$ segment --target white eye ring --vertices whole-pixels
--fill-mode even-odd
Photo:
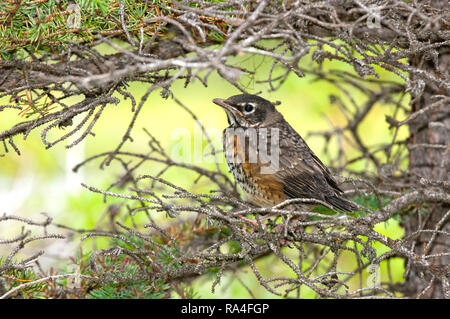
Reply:
[[[247,103],[243,105],[244,113],[249,114],[254,112],[255,110],[256,109],[254,104],[250,103]]]

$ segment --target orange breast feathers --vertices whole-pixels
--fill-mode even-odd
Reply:
[[[253,202],[261,206],[271,206],[285,200],[286,196],[284,193],[284,185],[282,181],[275,173],[269,174],[263,174],[261,168],[270,165],[270,163],[262,163],[258,153],[257,143],[253,142],[251,138],[247,135],[243,135],[229,133],[225,135],[225,155],[233,174],[240,185]],[[244,176],[236,176],[243,173]]]

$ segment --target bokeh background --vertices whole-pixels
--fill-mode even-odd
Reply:
[[[95,136],[89,136],[73,148],[66,150],[64,143],[60,143],[50,149],[46,150],[40,138],[40,131],[36,130],[30,134],[26,140],[16,139],[21,152],[20,157],[10,146],[7,154],[0,144],[0,153],[6,155],[0,158],[0,214],[6,213],[28,218],[39,218],[39,213],[44,212],[53,217],[55,222],[79,229],[99,227],[106,222],[106,211],[111,203],[121,203],[118,199],[109,199],[105,203],[102,195],[93,193],[82,187],[81,182],[104,190],[121,176],[122,168],[115,162],[102,170],[98,169],[102,159],[91,161],[75,173],[73,167],[90,156],[113,150],[121,140],[133,115],[130,100],[123,100],[117,105],[109,105],[93,129]],[[324,140],[318,137],[308,137],[309,133],[344,124],[346,120],[339,109],[330,102],[330,94],[346,99],[337,87],[323,81],[315,81],[312,75],[299,78],[292,73],[288,79],[277,91],[271,92],[268,83],[257,83],[266,77],[271,65],[262,57],[244,55],[235,57],[234,64],[257,71],[255,76],[243,75],[239,81],[240,85],[252,93],[262,92],[262,96],[272,101],[282,101],[278,109],[291,124],[307,141],[312,150],[327,164],[327,158],[324,152]],[[147,148],[149,138],[143,128],[152,133],[170,153],[180,142],[179,129],[188,130],[193,135],[195,128],[194,119],[170,97],[163,99],[160,89],[151,94],[135,124],[132,132],[133,142],[126,142],[124,150],[141,152]],[[185,88],[183,80],[178,81],[170,88],[174,96],[193,111],[205,127],[213,131],[222,131],[228,124],[223,110],[210,101],[214,98],[225,98],[241,92],[214,73],[209,77],[207,88],[198,79]],[[229,273],[224,275],[214,294],[210,290],[215,277],[205,275],[193,281],[192,285],[199,298],[248,298],[253,296],[259,298],[272,298],[276,297],[260,287],[252,271],[244,268],[237,273]],[[373,108],[367,121],[361,124],[360,132],[366,144],[371,145],[392,141],[392,135],[384,118],[390,111],[388,106],[380,104]],[[61,240],[48,243],[47,252],[43,259],[43,267],[70,267],[68,260],[78,252],[78,242]],[[162,176],[167,180],[196,192],[208,192],[211,188],[205,181],[192,185],[196,175],[173,167]],[[271,273],[284,273],[289,276],[291,270],[271,255],[259,260],[256,264],[264,276],[270,277]],[[381,264],[380,273],[381,281],[391,275],[395,281],[401,281],[404,269],[402,260],[395,258]],[[25,113],[14,109],[7,109],[0,113],[0,130],[5,130],[26,119]],[[376,226],[377,231],[394,239],[400,238],[404,232],[397,221],[392,220]],[[8,238],[18,231],[13,223],[2,223],[0,227],[0,239]],[[130,83],[130,90],[137,102],[149,87],[139,83]],[[343,253],[337,271],[349,271],[357,265]],[[345,63],[324,61],[323,70],[340,69],[352,72]],[[361,277],[355,276],[354,282],[350,282],[350,290],[359,288],[360,281],[366,281],[370,274],[364,272]],[[139,174],[156,174],[161,167],[155,164],[144,167]],[[364,103],[364,98],[358,91],[352,91],[353,98],[359,103]],[[394,75],[378,70],[382,78],[400,81]],[[351,147],[343,142],[348,158],[357,155]],[[307,298],[314,297],[314,293],[305,287],[300,296]],[[305,69],[312,66],[311,56],[302,59]],[[330,152],[337,152],[337,142],[332,140]],[[49,141],[65,131],[54,130]],[[356,163],[354,169],[367,169],[363,163]],[[164,215],[154,217],[163,223],[168,221]],[[215,140],[215,148],[222,149],[221,140]],[[379,254],[385,251],[383,245],[375,246]],[[194,163],[213,168],[214,163]],[[83,249],[90,250],[89,241],[85,241]],[[226,165],[222,160],[221,169],[227,172]],[[3,97],[0,104],[10,104]],[[113,50],[105,46],[102,50]],[[6,251],[0,251],[0,255],[5,255]],[[66,104],[77,102],[73,99]],[[126,188],[120,191],[126,193]]]

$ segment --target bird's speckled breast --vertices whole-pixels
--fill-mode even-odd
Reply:
[[[272,206],[285,200],[286,197],[283,191],[283,183],[276,178],[275,174],[265,174],[261,173],[261,167],[266,164],[259,162],[258,149],[252,148],[249,143],[242,142],[232,131],[226,129],[224,132],[224,137],[223,141],[226,161],[229,169],[238,184],[243,190],[251,201],[256,204],[263,207]],[[250,158],[256,158],[257,160],[254,164],[249,161]],[[257,155],[252,157],[250,154]]]

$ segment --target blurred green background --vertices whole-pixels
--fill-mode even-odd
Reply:
[[[46,151],[40,137],[40,130],[34,130],[25,141],[20,136],[14,139],[22,154],[18,156],[9,146],[9,153],[0,158],[0,213],[13,214],[29,218],[40,218],[39,213],[46,212],[57,222],[75,228],[91,228],[101,223],[108,205],[120,200],[110,198],[107,203],[103,203],[103,196],[91,192],[81,186],[81,182],[104,190],[119,177],[123,169],[115,162],[102,170],[97,169],[102,159],[91,162],[75,173],[71,169],[86,158],[102,152],[111,151],[118,145],[133,115],[129,99],[117,105],[109,105],[93,129],[96,136],[88,136],[85,141],[68,150],[64,148],[73,138]],[[257,77],[243,75],[238,83],[252,93],[262,91],[262,96],[272,101],[282,101],[278,109],[297,131],[305,138],[309,132],[330,129],[330,122],[336,126],[343,125],[346,120],[339,109],[328,100],[331,93],[346,101],[345,96],[334,86],[324,81],[314,81],[311,75],[300,78],[292,74],[279,90],[270,93],[268,84],[256,83],[266,77],[272,62],[267,58],[251,56],[237,56],[231,63],[257,71]],[[133,143],[127,142],[123,150],[142,152],[148,147],[148,137],[144,131],[144,127],[155,136],[170,153],[181,142],[174,132],[181,128],[193,132],[195,125],[193,118],[170,98],[161,98],[161,90],[157,90],[150,95],[132,131]],[[214,73],[208,78],[208,88],[196,80],[185,89],[183,79],[172,84],[171,90],[177,98],[192,110],[207,129],[221,131],[228,125],[224,111],[210,101],[214,98],[225,98],[241,92]],[[193,282],[194,289],[200,298],[247,298],[252,297],[239,281],[243,281],[257,298],[276,298],[259,285],[250,268],[245,268],[238,275],[225,273],[214,295],[210,292],[214,276],[206,275]],[[389,105],[377,104],[360,128],[361,135],[367,146],[391,141],[393,137],[383,117],[391,112]],[[192,188],[192,182],[197,176],[184,170],[171,169],[162,176],[172,182],[195,192],[207,192],[211,187],[203,180]],[[46,255],[44,266],[64,265],[64,258],[75,255],[76,245],[63,241],[56,244],[50,243],[50,253]],[[257,261],[263,275],[269,277],[274,273],[292,275],[290,270],[273,255]],[[26,119],[16,109],[7,109],[0,113],[0,130],[5,130]],[[377,226],[377,231],[394,239],[401,238],[403,231],[397,222],[393,220]],[[323,152],[324,140],[316,137],[306,139],[313,151],[326,163],[327,161]],[[402,280],[403,260],[394,259],[389,266],[394,282]],[[337,271],[352,271],[356,266],[352,258],[343,253]],[[138,101],[148,88],[148,84],[130,83],[129,91]],[[7,238],[18,231],[16,226],[9,223],[0,224],[0,238]],[[339,69],[354,73],[347,65],[339,62],[324,61],[323,69]],[[156,174],[162,166],[147,165],[141,174]],[[381,282],[388,280],[387,262],[381,263]],[[67,130],[53,130],[49,137],[50,141],[66,133]],[[364,97],[358,91],[352,90],[353,98],[359,103],[364,103]],[[400,81],[397,77],[377,69],[382,78]],[[301,297],[314,297],[314,293],[306,287],[301,292]],[[344,146],[349,158],[358,154],[344,142]],[[350,291],[359,288],[359,279],[357,275],[350,285]],[[303,58],[305,69],[312,66],[311,56]],[[336,153],[337,147],[336,139],[331,140],[331,151]],[[379,254],[387,250],[380,244],[376,247]],[[353,168],[365,169],[364,164],[358,162]],[[222,149],[221,140],[215,140],[216,148]],[[364,272],[361,281],[365,282],[370,274]],[[9,104],[8,99],[2,98],[0,104]],[[162,214],[155,219],[163,221],[166,217]],[[199,163],[207,167],[215,167],[210,163]],[[222,160],[221,169],[227,171]],[[401,131],[399,138],[408,133]],[[81,118],[75,118],[74,124]],[[0,152],[4,154],[3,145]]]

